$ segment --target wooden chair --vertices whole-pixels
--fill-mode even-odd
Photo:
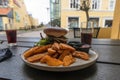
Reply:
[[[94,28],[93,35],[92,34],[93,38],[97,38],[99,33],[100,27],[96,27],[98,28]]]
[[[101,38],[104,39],[102,38],[106,39],[110,39],[111,37],[111,29],[113,28],[109,27],[107,28],[100,28],[99,33],[97,38]]]
[[[75,38],[80,38],[81,34],[80,36],[80,28],[73,28],[74,39]]]

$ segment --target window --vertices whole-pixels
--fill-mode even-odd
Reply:
[[[20,17],[19,13],[15,12],[15,16],[16,22],[20,22]]]
[[[59,0],[52,0],[53,3],[58,4],[59,4]]]
[[[3,28],[3,21],[1,16],[0,18],[0,30],[4,29]]]
[[[99,10],[100,8],[100,0],[92,0],[92,9],[95,10]]]
[[[89,18],[89,21],[92,22],[93,22],[93,27],[99,27],[99,18]]]
[[[2,5],[2,0],[0,0],[0,5]]]
[[[70,0],[70,8],[79,8],[80,0]]]
[[[112,20],[106,20],[105,22],[105,26],[110,27],[112,26]]]
[[[112,21],[114,20],[105,20],[105,25],[103,26],[107,27],[111,27],[112,25]]]
[[[55,0],[55,3],[59,4],[59,0]]]
[[[115,4],[116,0],[109,0],[109,10],[114,10],[115,6]]]
[[[111,17],[107,17],[103,18],[103,27],[112,27],[113,18]]]
[[[70,17],[68,18],[68,22],[69,26],[68,24],[69,28],[74,28],[79,27],[79,18],[77,17]]]
[[[0,5],[4,6],[8,6],[9,1],[7,0],[0,0]]]

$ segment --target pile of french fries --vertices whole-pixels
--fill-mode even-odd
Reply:
[[[24,52],[26,53],[23,54],[25,59],[29,62],[34,63],[34,62],[38,62],[49,65],[50,66],[62,66],[60,65],[64,66],[68,66],[75,62],[76,61],[76,57],[77,58],[85,60],[89,60],[89,54],[85,53],[86,52],[76,51],[76,49],[64,43],[60,43],[54,42],[53,44],[49,44],[44,46],[37,46],[30,49]]]

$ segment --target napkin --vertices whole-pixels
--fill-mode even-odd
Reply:
[[[12,53],[9,48],[3,48],[5,49],[0,49],[0,62],[1,62],[8,59],[12,57]]]

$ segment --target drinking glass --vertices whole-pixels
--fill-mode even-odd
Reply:
[[[91,44],[92,40],[93,28],[92,23],[93,22],[89,23],[88,27],[83,27],[82,25],[81,30],[81,43],[86,44],[92,45]]]
[[[17,42],[17,30],[6,30],[6,34],[8,43],[9,46],[13,46],[17,45],[16,40]]]

